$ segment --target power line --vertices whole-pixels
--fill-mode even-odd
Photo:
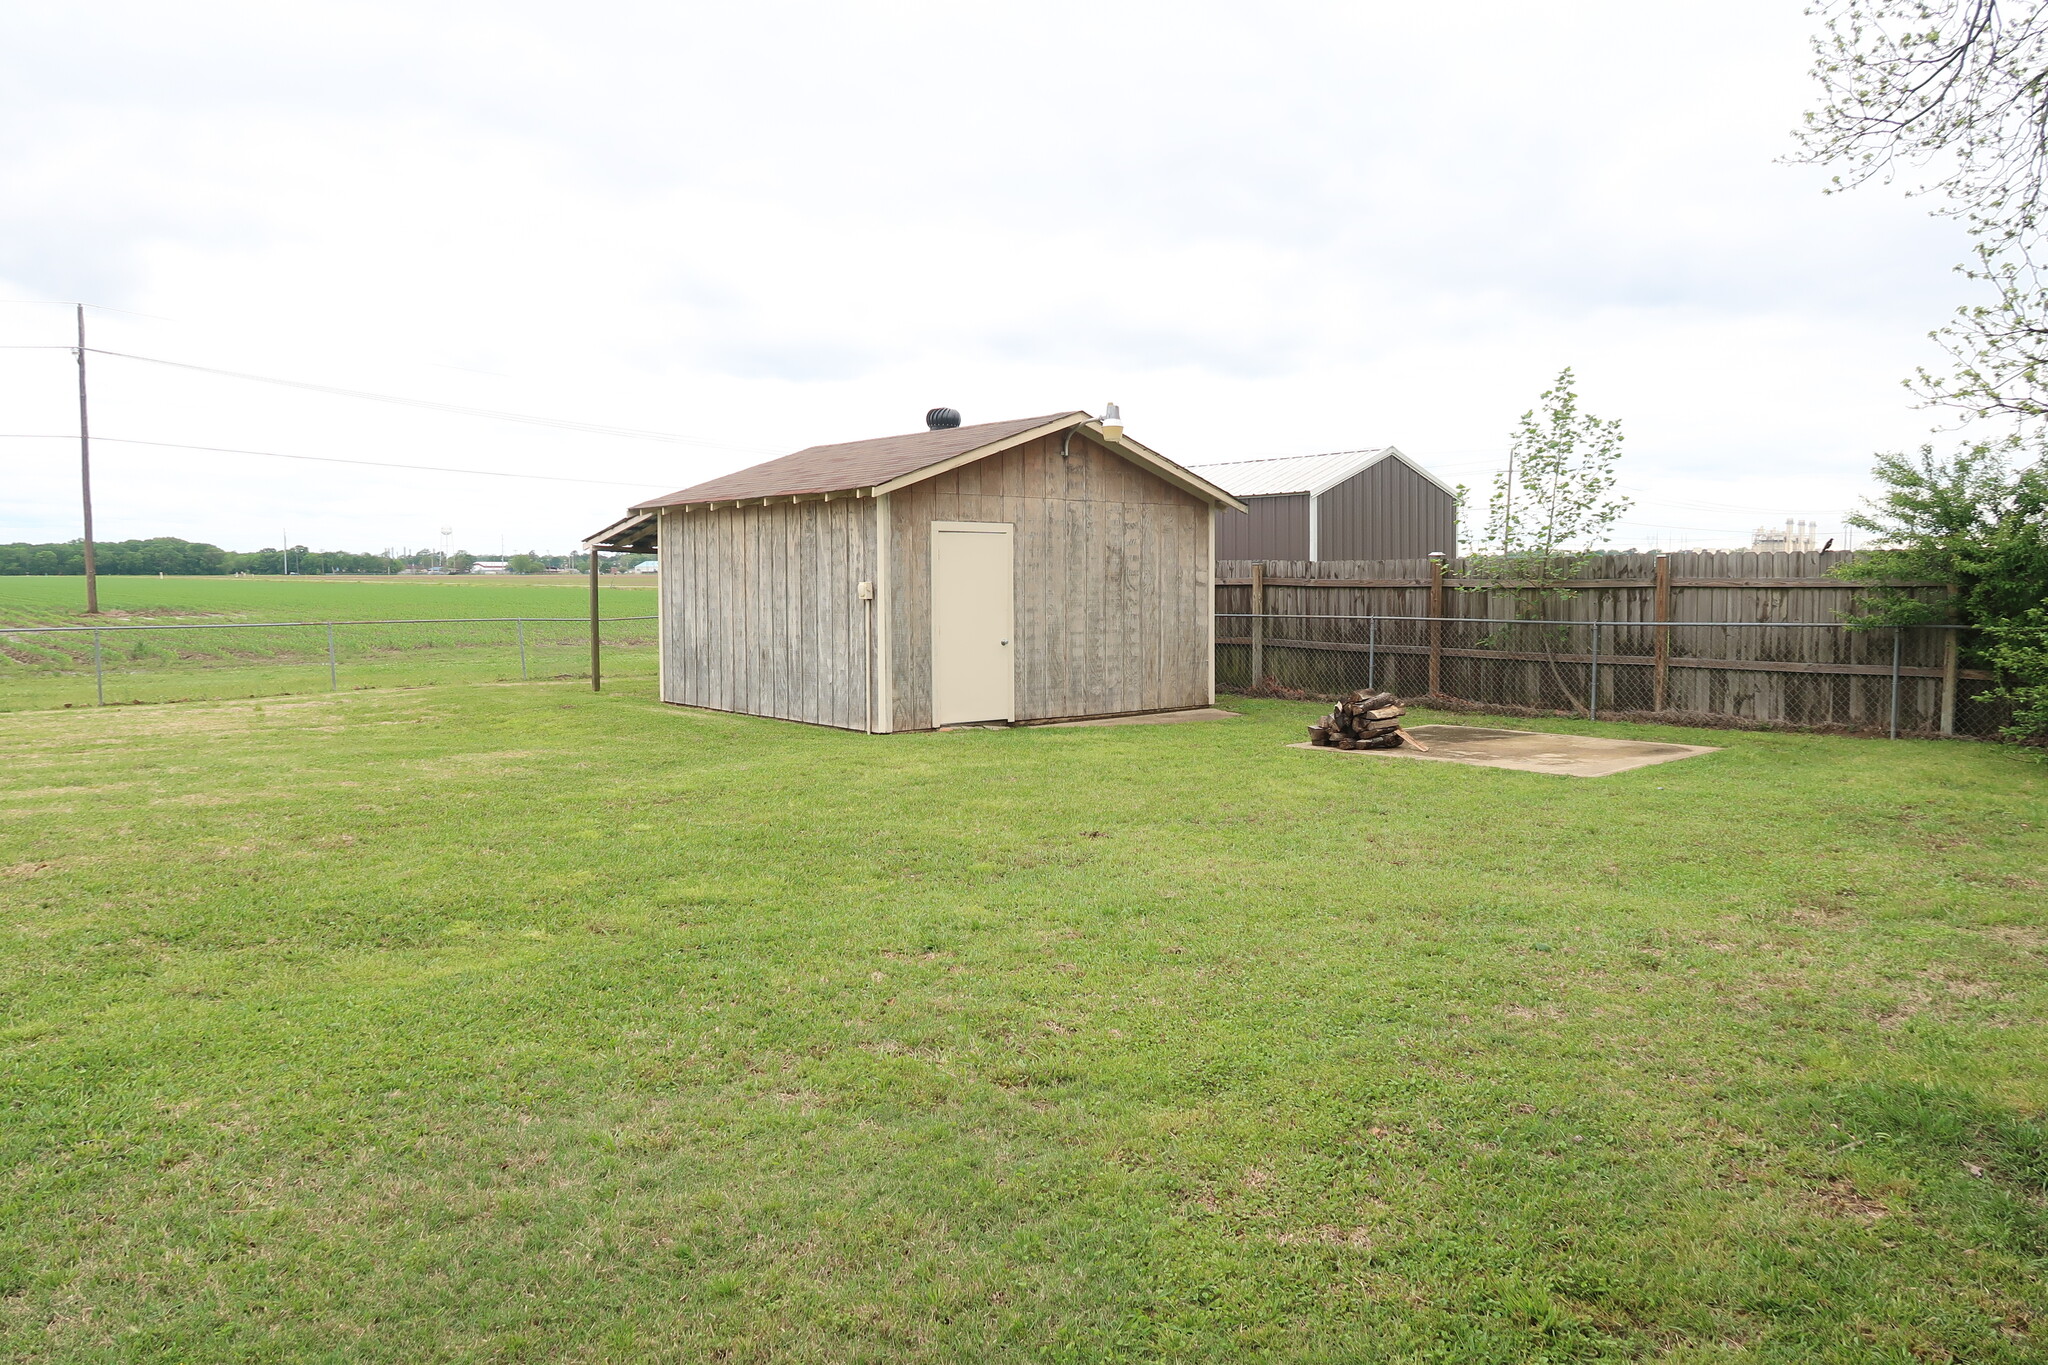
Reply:
[[[531,424],[580,432],[729,450],[744,453],[773,453],[766,448],[732,444],[666,432],[628,428],[426,400],[254,374],[158,358],[94,349],[93,353],[188,370],[328,394],[477,417]]]
[[[645,489],[651,486],[648,482],[631,482],[420,465],[229,448],[110,437],[95,434],[92,439],[97,443],[115,443],[160,448],[357,465],[382,468],[506,478],[605,485]],[[71,441],[78,439],[75,435],[0,433],[0,439],[42,439]]]

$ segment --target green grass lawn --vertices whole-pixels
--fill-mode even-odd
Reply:
[[[0,711],[95,705],[102,691],[108,704],[276,695],[346,688],[521,679],[521,635],[525,645],[524,677],[588,677],[588,580],[566,575],[523,577],[335,577],[108,577],[100,580],[101,616],[85,616],[82,578],[0,576],[0,626],[102,627],[96,686],[93,636],[78,629],[56,634],[0,635]],[[607,670],[617,676],[651,677],[655,671],[654,622],[621,620],[605,626]],[[652,576],[604,576],[599,611],[607,618],[649,616],[655,611]],[[440,618],[528,618],[520,627],[505,619],[440,621],[436,624],[350,624],[336,629],[331,670],[327,630],[314,626],[221,630],[208,627],[276,622],[405,622]]]
[[[571,685],[487,686],[0,716],[0,1357],[24,1361],[1822,1361],[2040,1361],[2048,1328],[2044,1035],[2048,771],[1992,746],[1515,721],[1516,725],[1722,744],[1722,752],[1596,781],[1289,750],[1315,706],[1245,701],[1245,719],[1196,725],[867,737],[657,706],[642,686],[595,695]]]

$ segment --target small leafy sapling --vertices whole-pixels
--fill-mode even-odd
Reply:
[[[1523,414],[1511,442],[1506,467],[1495,476],[1485,524],[1471,569],[1472,576],[1489,580],[1487,587],[1527,582],[1569,596],[1568,582],[1633,501],[1615,491],[1615,467],[1622,453],[1623,435],[1620,419],[1602,419],[1581,409],[1569,366],[1541,396],[1538,407]]]
[[[1466,591],[1512,591],[1517,615],[1527,622],[1554,618],[1557,605],[1577,595],[1570,584],[1633,501],[1616,491],[1616,470],[1624,440],[1620,419],[1602,419],[1580,408],[1573,369],[1566,367],[1540,398],[1537,407],[1523,414],[1511,441],[1506,467],[1495,476],[1485,524],[1475,554],[1468,559]],[[1577,709],[1584,709],[1556,669],[1555,651],[1566,638],[1566,626],[1539,630],[1555,684]]]

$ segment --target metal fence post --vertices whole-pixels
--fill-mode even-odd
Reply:
[[[1369,628],[1368,649],[1368,670],[1366,682],[1368,688],[1377,688],[1376,658],[1377,615],[1368,617]]]
[[[1950,627],[1943,630],[1942,674],[1940,695],[1939,732],[1945,736],[1953,736],[1959,684],[1959,628]]]
[[[1588,700],[1589,720],[1597,721],[1597,715],[1599,691],[1599,665],[1600,623],[1596,617],[1591,624],[1590,677]]]
[[[515,621],[515,627],[518,639],[518,646],[520,659],[521,677],[522,682],[528,680],[528,671],[527,654],[523,628],[523,619]]]
[[[330,668],[330,691],[338,691],[338,668],[337,661],[334,623],[326,623],[327,646]]]
[[[96,695],[96,705],[104,706],[104,693],[101,636],[100,629],[94,628],[92,634]]]
[[[1900,672],[1903,629],[1895,626],[1892,653],[1889,737],[1896,740],[1899,736],[1900,698]]]
[[[1251,609],[1250,684],[1249,691],[1256,695],[1262,684],[1264,676],[1265,604],[1265,563],[1257,560],[1251,567],[1250,605]]]

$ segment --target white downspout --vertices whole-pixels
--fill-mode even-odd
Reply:
[[[1319,495],[1312,492],[1310,496],[1309,515],[1308,559],[1312,562],[1319,560]]]

